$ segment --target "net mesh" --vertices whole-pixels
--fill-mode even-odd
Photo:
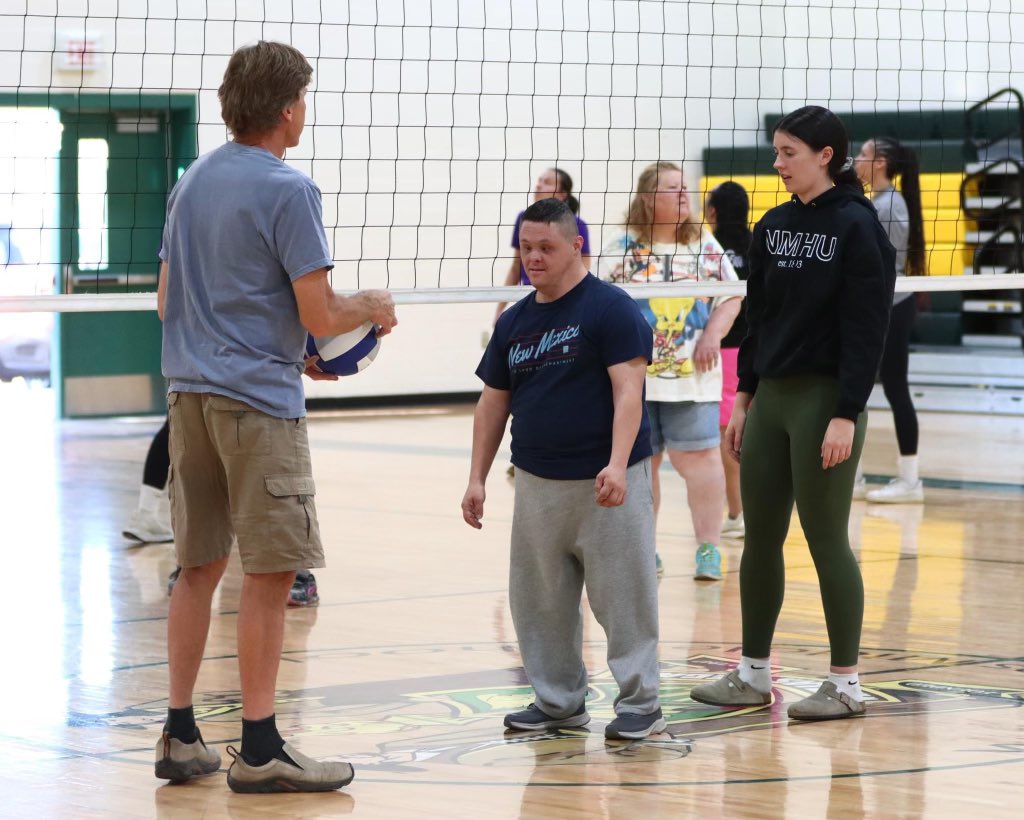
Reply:
[[[286,160],[315,179],[323,194],[325,228],[337,263],[332,280],[339,290],[385,286],[450,301],[458,290],[502,285],[513,263],[512,230],[518,213],[532,201],[535,179],[553,165],[568,172],[590,231],[591,258],[620,226],[641,169],[657,159],[682,163],[699,212],[705,190],[724,179],[738,180],[751,193],[754,219],[785,196],[771,167],[770,122],[808,101],[826,105],[844,117],[854,143],[884,133],[917,148],[921,163],[929,274],[994,274],[1021,269],[1021,103],[1009,89],[1024,88],[1024,7],[1010,0],[803,0],[685,0],[587,0],[484,2],[461,0],[260,0],[53,0],[45,4],[5,0],[0,6],[0,225],[3,294],[119,295],[153,289],[165,194],[192,160],[227,139],[215,93],[232,50],[262,38],[287,41],[307,55],[315,70],[303,140]],[[73,310],[87,302],[69,299],[44,309]],[[508,298],[508,292],[475,290],[480,299]],[[40,303],[6,300],[7,309]],[[1007,173],[990,173],[997,162],[1006,163]]]

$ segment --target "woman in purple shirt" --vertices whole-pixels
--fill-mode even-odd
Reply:
[[[588,226],[579,216],[579,201],[572,193],[573,181],[569,174],[557,167],[550,167],[541,173],[537,179],[534,188],[534,202],[549,198],[556,198],[565,202],[576,217],[579,235],[583,237],[582,260],[585,267],[589,270],[590,259],[589,236]],[[507,286],[513,286],[518,284],[529,285],[530,281],[521,263],[519,252],[519,232],[523,211],[517,215],[511,243],[516,252],[503,284]],[[495,322],[508,304],[503,302],[498,304],[495,316]]]

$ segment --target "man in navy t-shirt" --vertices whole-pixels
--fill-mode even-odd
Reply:
[[[666,728],[659,702],[657,591],[650,465],[650,429],[644,402],[644,378],[652,353],[652,335],[635,302],[623,291],[588,274],[581,261],[582,240],[571,210],[559,200],[546,198],[523,213],[520,235],[521,259],[536,290],[502,314],[476,373],[485,385],[475,413],[471,475],[462,506],[465,522],[480,529],[485,497],[485,482],[511,412],[516,491],[511,543],[510,602],[526,673],[535,691],[535,702],[524,710],[506,715],[505,726],[516,731],[582,726],[590,720],[586,710],[587,674],[582,658],[581,594],[585,581],[591,605],[608,638],[608,664],[621,690],[615,702],[616,717],[606,728],[607,738],[642,738]]]

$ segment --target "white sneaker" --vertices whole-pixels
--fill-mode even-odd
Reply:
[[[146,485],[142,485],[137,508],[122,532],[124,537],[142,543],[151,543],[174,541],[166,492]]]
[[[900,478],[895,478],[884,487],[868,491],[865,498],[870,502],[879,503],[920,503],[924,502],[923,485],[920,480],[912,484]]]
[[[745,534],[745,525],[742,511],[738,516],[734,518],[727,515],[722,527],[721,536],[729,538],[743,538]]]
[[[160,520],[158,516],[153,513],[136,511],[131,517],[122,533],[125,538],[144,543],[151,543],[170,542],[175,539],[169,522]]]
[[[862,477],[855,482],[852,495],[852,500],[863,500],[868,496],[867,481]]]

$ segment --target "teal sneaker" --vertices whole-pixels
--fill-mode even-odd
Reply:
[[[656,573],[657,577],[661,578],[664,574],[664,566],[659,554],[656,552],[655,560],[656,568]]]
[[[696,569],[694,578],[698,580],[721,580],[721,557],[719,551],[713,544],[703,543],[698,547],[696,555]]]

